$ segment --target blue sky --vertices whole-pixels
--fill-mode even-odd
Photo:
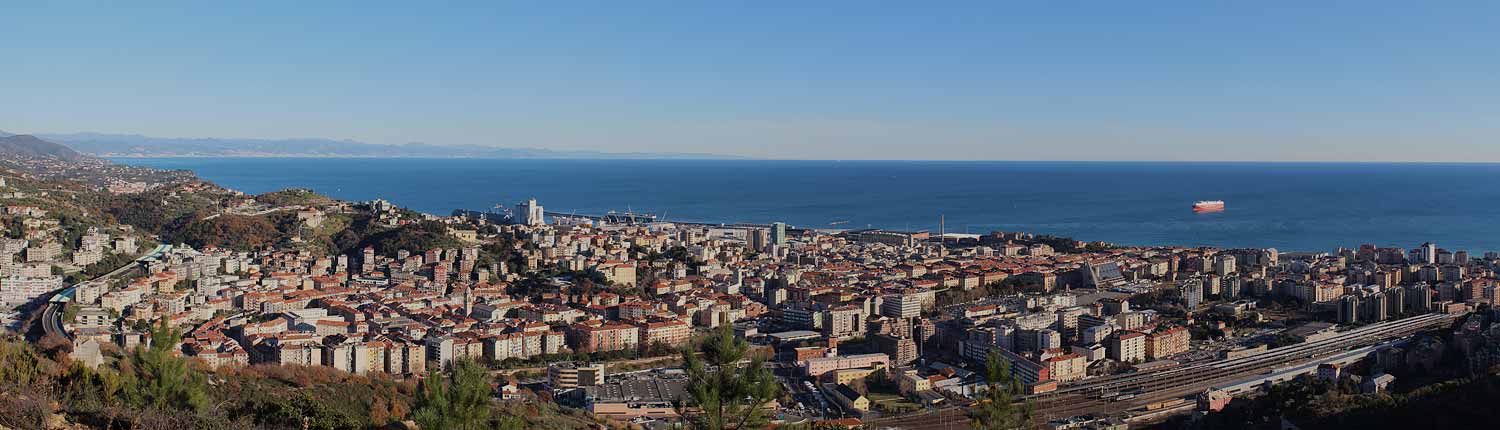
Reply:
[[[707,152],[776,158],[870,159],[1500,161],[1500,2],[1334,2],[867,2],[478,2],[440,7],[419,2],[269,2],[179,3],[156,2],[41,4],[34,2],[0,5],[0,130],[35,133],[98,131],[173,137],[325,137],[383,143],[469,144],[616,151]]]

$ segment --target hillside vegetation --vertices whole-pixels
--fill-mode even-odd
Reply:
[[[269,247],[281,242],[288,236],[288,232],[282,230],[266,216],[224,215],[209,219],[201,219],[190,222],[179,230],[168,235],[175,242],[186,244],[198,248],[212,246],[245,251]]]
[[[62,429],[66,428],[167,430],[186,429],[290,429],[349,430],[383,428],[413,421],[428,424],[420,428],[432,430],[475,428],[514,430],[536,428],[565,430],[591,428],[591,419],[557,410],[555,406],[498,402],[494,397],[488,372],[455,372],[449,376],[431,375],[423,382],[398,380],[382,375],[359,376],[321,367],[259,365],[211,372],[195,360],[178,357],[169,347],[176,342],[155,342],[152,347],[123,352],[112,363],[93,369],[67,359],[65,343],[57,343],[46,353],[16,337],[0,337],[0,429]],[[170,341],[177,335],[164,325],[153,329],[153,337]]]

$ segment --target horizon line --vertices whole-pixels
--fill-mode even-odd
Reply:
[[[103,155],[89,154],[100,158],[119,159],[189,159],[221,158],[248,159],[408,159],[448,160],[455,159],[490,160],[619,161],[775,161],[798,162],[892,162],[987,163],[1087,163],[1110,164],[1148,163],[1169,164],[1389,164],[1430,165],[1500,165],[1500,160],[1492,161],[1383,160],[1155,160],[1150,159],[1132,160],[998,159],[909,159],[887,158],[855,159],[820,158],[769,158],[750,156],[718,154],[627,152],[607,152],[595,150],[577,150],[620,156],[616,157],[498,157],[470,156],[394,156],[341,154],[329,155],[302,154],[246,155],[123,155],[117,154]],[[681,155],[676,157],[668,156],[653,157],[652,154],[667,155]],[[501,148],[539,149],[543,148],[496,147]],[[645,155],[636,158],[630,155]],[[549,150],[563,152],[569,150]]]

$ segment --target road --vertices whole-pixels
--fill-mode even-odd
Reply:
[[[275,212],[287,210],[303,210],[305,207],[301,205],[292,205],[290,206],[276,207],[248,213],[220,212],[204,217],[203,220],[211,220],[227,213],[232,215],[255,216],[263,215]]]
[[[48,336],[58,334],[67,338],[71,339],[71,337],[62,327],[62,312],[63,306],[56,303],[50,303],[44,308],[41,320],[44,332],[44,336]]]
[[[53,293],[43,311],[41,320],[44,336],[58,335],[71,339],[71,335],[64,330],[62,318],[65,305],[71,300],[78,285],[85,283],[111,279],[127,272],[136,266],[139,262],[158,257],[171,249],[171,245],[159,245],[150,252],[110,272],[90,280],[73,285]]]

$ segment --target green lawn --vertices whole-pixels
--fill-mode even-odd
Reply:
[[[923,406],[911,402],[900,395],[889,393],[870,392],[865,396],[871,400],[872,407],[879,405],[884,407],[884,410],[893,411],[905,411],[920,410]]]

